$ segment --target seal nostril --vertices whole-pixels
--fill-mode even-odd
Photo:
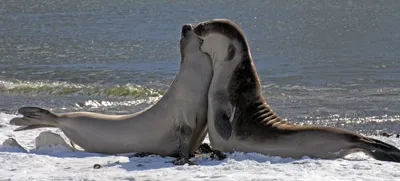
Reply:
[[[182,35],[184,35],[188,32],[194,29],[193,28],[191,25],[183,25],[182,30]]]

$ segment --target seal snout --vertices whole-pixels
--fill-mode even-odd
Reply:
[[[186,24],[182,26],[182,35],[181,33],[182,37],[182,38],[186,36],[189,32],[193,31],[194,27],[193,29],[193,25],[189,24]]]

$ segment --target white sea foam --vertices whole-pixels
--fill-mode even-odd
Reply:
[[[55,82],[49,81],[8,81],[0,80],[0,93],[11,93],[33,95],[79,95],[94,96],[117,97],[124,97],[129,96],[136,97],[140,96],[151,97],[158,97],[162,95],[164,91],[149,88],[139,85],[132,84],[116,85],[112,85],[108,86],[97,84],[80,84],[64,82],[54,81]]]
[[[140,99],[129,101],[106,101],[90,100],[86,101],[82,104],[76,104],[77,107],[88,107],[93,108],[106,107],[110,107],[129,106],[135,106],[141,104],[148,104],[148,105],[156,103],[159,99],[161,97],[149,97],[145,99]]]

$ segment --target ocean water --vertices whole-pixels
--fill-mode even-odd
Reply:
[[[262,82],[264,96],[273,109],[281,116],[293,122],[319,124],[345,128],[368,134],[383,132],[398,133],[400,128],[400,1],[395,0],[319,1],[304,0],[282,1],[275,0],[263,1],[190,1],[78,0],[62,1],[58,0],[26,1],[7,0],[0,3],[0,114],[15,114],[18,108],[24,106],[40,106],[57,112],[76,111],[92,111],[111,114],[125,114],[140,110],[156,102],[164,93],[178,71],[180,62],[179,45],[181,26],[186,23],[196,23],[215,18],[227,18],[236,22],[246,33],[259,76]]]

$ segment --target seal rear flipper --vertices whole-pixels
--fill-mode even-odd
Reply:
[[[383,161],[387,161],[400,162],[400,150],[394,146],[379,140],[370,138],[363,138],[361,139],[362,143],[362,147],[367,154],[371,156],[375,159]]]
[[[27,130],[45,127],[56,127],[57,125],[56,120],[58,116],[44,109],[36,107],[23,107],[18,110],[18,113],[23,115],[23,117],[18,117],[11,120],[10,119],[10,124],[18,126],[22,126],[14,130],[17,131]]]
[[[27,126],[21,126],[14,130],[15,131],[21,131],[33,129],[47,127],[55,127],[57,126],[49,125],[31,125]]]

